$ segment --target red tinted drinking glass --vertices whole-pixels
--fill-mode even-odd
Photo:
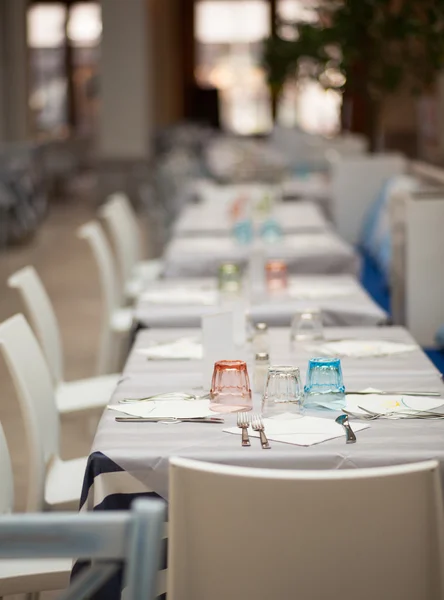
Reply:
[[[248,411],[252,409],[252,397],[246,362],[238,360],[223,360],[215,363],[212,380],[210,407],[213,412],[226,413],[242,411]]]

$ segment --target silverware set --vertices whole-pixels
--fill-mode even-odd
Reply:
[[[375,420],[381,418],[394,420],[407,419],[419,419],[440,420],[444,419],[444,414],[433,412],[433,411],[410,409],[391,411],[381,413],[375,412],[360,406],[357,407],[365,414],[359,413],[355,413],[343,408],[343,412],[347,415],[354,418],[364,420]]]
[[[260,442],[263,449],[270,449],[271,447],[267,438],[262,418],[259,414],[251,414],[244,412],[237,413],[237,425],[242,431],[241,446],[246,447],[251,446],[248,430],[250,424],[253,430],[259,433]]]

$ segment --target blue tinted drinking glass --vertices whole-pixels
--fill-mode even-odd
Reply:
[[[253,226],[251,220],[240,220],[234,225],[233,230],[233,234],[237,242],[245,245],[250,244],[253,240]]]
[[[269,219],[264,222],[262,226],[260,231],[261,237],[265,242],[272,243],[279,241],[283,235],[282,227],[273,219]]]
[[[306,397],[305,402],[306,407],[317,408],[325,408],[335,410],[339,410],[345,406],[345,388],[343,382],[341,363],[340,358],[311,358],[309,362],[306,380],[306,384],[304,389]]]

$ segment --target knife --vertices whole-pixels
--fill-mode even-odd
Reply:
[[[206,423],[223,424],[225,419],[218,417],[194,418],[174,418],[170,417],[162,418],[155,417],[151,418],[147,417],[115,417],[115,421],[120,422],[124,422],[143,423],[141,422],[154,423],[162,422],[167,423],[179,423],[183,422],[198,423]]]

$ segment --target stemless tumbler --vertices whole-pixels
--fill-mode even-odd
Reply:
[[[223,360],[215,363],[212,380],[210,395],[210,409],[215,412],[224,413],[243,411],[248,411],[252,409],[252,397],[247,367],[245,361],[235,360]]]
[[[241,273],[238,265],[229,263],[224,264],[220,265],[218,273],[218,286],[220,291],[224,293],[236,293],[240,291],[241,287]]]
[[[302,341],[309,341],[324,340],[324,334],[322,320],[322,314],[319,308],[308,308],[296,313],[292,321],[290,333],[290,337],[291,343]]]
[[[343,382],[341,363],[340,358],[319,358],[313,358],[309,360],[305,390],[305,405],[312,407],[329,408],[333,410],[339,410],[345,406],[345,388]]]
[[[267,262],[266,267],[266,278],[268,290],[272,292],[286,289],[288,285],[288,281],[287,266],[285,262],[280,260],[272,260]]]
[[[304,397],[299,368],[292,366],[270,366],[262,402],[262,413],[264,417],[269,417],[288,412],[302,416],[303,410]]]

